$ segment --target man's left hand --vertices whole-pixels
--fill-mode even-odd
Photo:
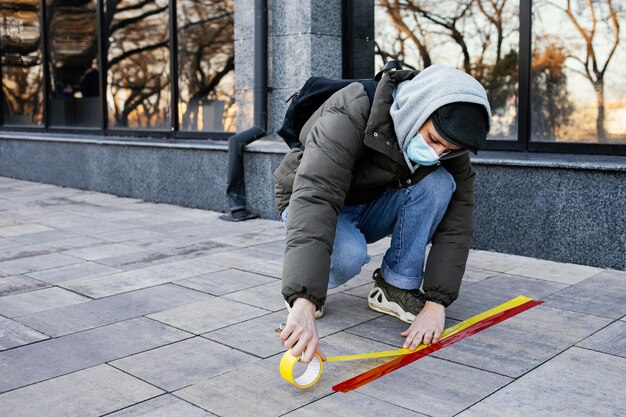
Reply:
[[[418,314],[409,328],[400,335],[406,337],[403,347],[414,351],[422,342],[427,345],[438,342],[445,325],[445,307],[437,303],[427,301],[423,309]]]

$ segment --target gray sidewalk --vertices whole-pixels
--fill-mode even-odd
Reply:
[[[110,195],[0,178],[0,416],[316,416],[320,415],[391,416],[626,416],[626,272],[607,270],[481,251],[472,251],[460,298],[447,310],[450,325],[520,295],[543,299],[545,303],[347,394],[333,392],[330,387],[387,360],[327,363],[321,381],[309,390],[297,390],[279,377],[278,366],[283,349],[273,329],[287,317],[280,293],[281,262],[284,246],[284,228],[280,222],[259,220],[231,224],[218,219],[218,213],[139,201]],[[401,345],[405,323],[369,310],[365,297],[371,287],[371,273],[380,262],[387,241],[369,247],[373,260],[358,277],[329,294],[325,317],[318,322],[322,347],[327,356],[393,349]]]

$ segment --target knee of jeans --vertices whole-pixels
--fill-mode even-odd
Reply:
[[[418,183],[418,186],[412,188],[414,192],[423,193],[427,193],[430,200],[440,203],[445,207],[447,206],[456,188],[456,184],[452,175],[443,167],[440,167],[428,175]]]
[[[335,250],[331,259],[331,267],[332,275],[342,280],[342,283],[355,276],[361,271],[362,266],[366,264],[370,259],[367,253],[367,247],[359,245],[344,245],[339,251]]]

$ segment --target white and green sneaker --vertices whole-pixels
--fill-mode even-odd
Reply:
[[[324,315],[324,306],[322,306],[320,310],[316,310],[315,314],[315,318],[318,319],[322,318]],[[288,312],[291,312],[291,307],[287,301],[285,301],[286,309],[287,307]]]
[[[423,308],[426,302],[424,294],[418,289],[414,290],[406,290],[400,289],[386,282],[383,277],[379,268],[373,273],[374,287],[369,293],[368,298],[368,304],[371,309],[386,314],[394,316],[407,323],[412,323],[415,317]]]

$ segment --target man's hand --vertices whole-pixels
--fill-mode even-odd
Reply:
[[[427,301],[421,312],[417,315],[409,328],[405,331],[401,333],[401,336],[407,336],[402,348],[408,348],[414,351],[422,342],[427,345],[438,342],[445,325],[445,307],[437,303]]]
[[[312,359],[316,351],[324,361],[326,359],[321,350],[318,339],[315,317],[316,307],[314,303],[304,298],[298,298],[295,301],[287,319],[286,326],[280,334],[280,339],[284,342],[284,346],[291,351],[294,356],[298,356],[302,355],[301,361],[308,364]]]

